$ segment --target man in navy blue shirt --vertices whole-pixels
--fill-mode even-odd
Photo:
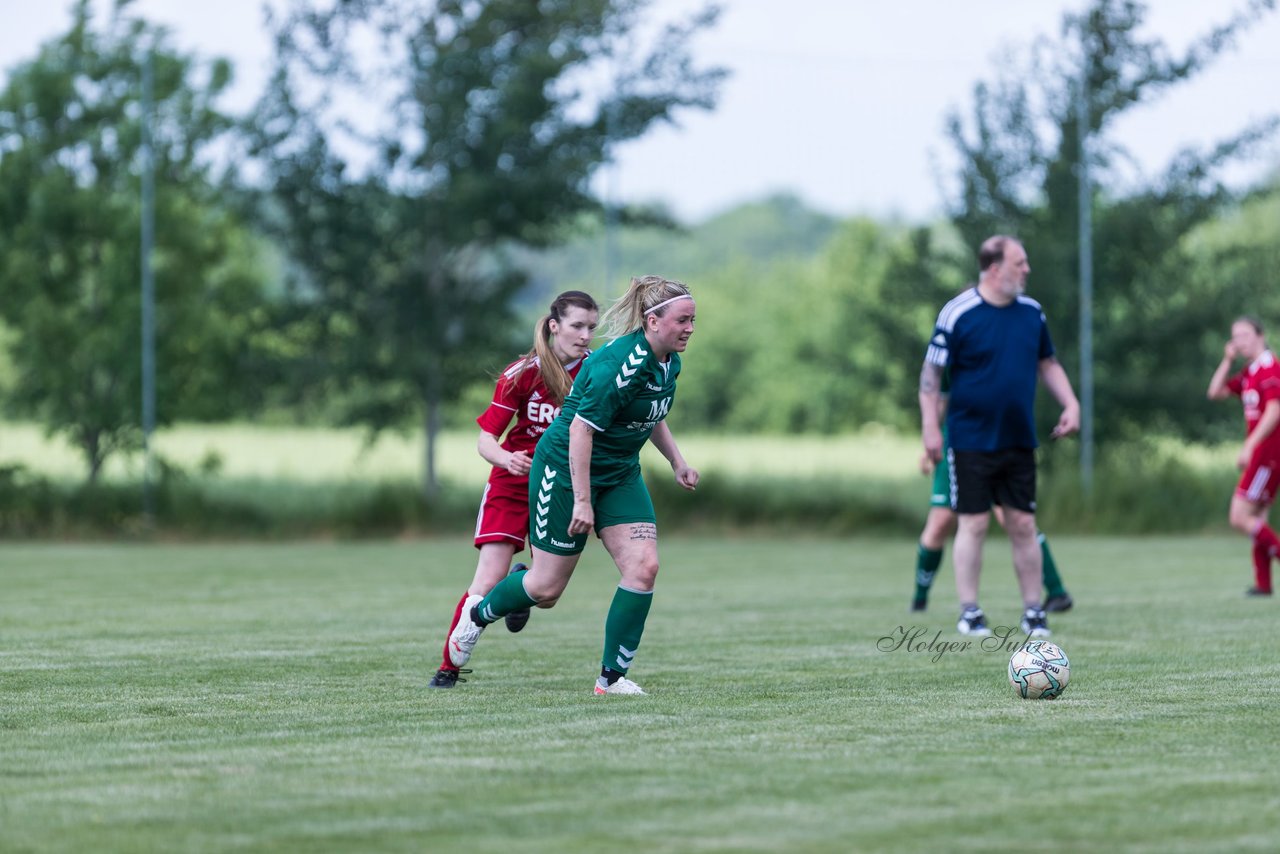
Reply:
[[[1013,237],[999,235],[986,239],[979,250],[980,282],[947,303],[940,312],[921,372],[919,394],[925,452],[936,462],[942,462],[943,438],[937,416],[943,371],[950,368],[950,388],[946,418],[949,447],[946,463],[951,470],[952,506],[959,520],[953,551],[957,589],[962,611],[957,630],[970,636],[992,634],[977,600],[982,552],[993,502],[1004,508],[1006,530],[1012,545],[1014,566],[1024,605],[1020,629],[1032,637],[1049,637],[1047,622],[1039,603],[1042,568],[1035,521],[1036,467],[1033,411],[1038,379],[1043,381],[1064,409],[1051,437],[1067,436],[1079,429],[1079,405],[1063,366],[1057,361],[1041,305],[1023,294],[1030,269],[1024,247]]]

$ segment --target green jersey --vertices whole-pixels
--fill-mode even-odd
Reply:
[[[634,476],[639,467],[639,452],[657,425],[667,416],[674,398],[681,363],[679,354],[672,352],[664,363],[654,356],[641,329],[613,341],[595,352],[586,360],[563,405],[561,413],[539,441],[538,449],[552,465],[564,465],[567,471],[569,425],[577,416],[595,430],[591,463],[591,483],[593,487],[617,485]]]

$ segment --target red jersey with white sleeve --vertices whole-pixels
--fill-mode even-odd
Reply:
[[[520,370],[523,358],[509,365],[497,382],[493,399],[489,406],[476,420],[481,429],[496,436],[501,436],[515,416],[516,423],[501,442],[501,447],[510,452],[524,451],[531,457],[538,440],[560,412],[560,405],[553,400],[542,378],[538,360],[536,356],[531,364]],[[564,367],[571,378],[575,378],[584,360],[578,358]]]
[[[553,400],[543,381],[537,357],[521,371],[523,358],[509,365],[497,382],[493,399],[489,406],[476,420],[482,430],[495,436],[506,434],[499,445],[511,453],[522,451],[532,458],[537,441],[560,413],[561,405]],[[528,475],[513,475],[503,467],[493,466],[486,485],[477,519],[475,542],[477,548],[488,542],[507,542],[515,544],[517,552],[523,550],[529,527]],[[578,359],[564,366],[571,379],[576,378],[584,359]],[[516,423],[507,431],[514,417]]]
[[[1268,402],[1280,399],[1280,365],[1271,351],[1267,350],[1227,382],[1227,389],[1241,398],[1246,422],[1246,435],[1251,435],[1259,423]],[[1255,458],[1280,462],[1280,424],[1262,442],[1255,451]]]

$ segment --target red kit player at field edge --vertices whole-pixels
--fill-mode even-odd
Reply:
[[[1255,584],[1245,592],[1250,596],[1272,596],[1271,562],[1280,552],[1280,539],[1268,523],[1268,513],[1280,486],[1280,390],[1280,365],[1266,345],[1261,321],[1247,316],[1233,321],[1231,338],[1224,347],[1224,356],[1210,380],[1207,396],[1215,401],[1236,394],[1242,401],[1246,423],[1246,438],[1236,460],[1243,472],[1232,499],[1229,514],[1230,525],[1252,539]],[[1245,360],[1245,368],[1227,379],[1236,357]]]
[[[475,604],[508,574],[513,555],[524,549],[529,530],[528,475],[537,441],[555,419],[587,354],[598,322],[598,308],[592,296],[580,291],[568,291],[557,296],[535,327],[534,349],[511,364],[498,379],[492,403],[477,420],[480,427],[478,453],[494,466],[483,493],[474,542],[480,553],[473,581],[455,606],[438,670],[429,683],[430,688],[454,688],[462,671],[451,663],[446,643],[464,609]],[[522,629],[529,616],[528,609],[508,615],[506,625],[513,633]],[[499,440],[514,418],[516,424]]]

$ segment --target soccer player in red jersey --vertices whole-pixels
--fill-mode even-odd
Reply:
[[[1210,381],[1207,393],[1209,399],[1218,400],[1234,395],[1241,397],[1246,423],[1246,437],[1236,460],[1243,472],[1230,503],[1229,524],[1252,539],[1255,584],[1245,592],[1250,596],[1272,596],[1271,562],[1280,552],[1280,539],[1268,523],[1268,514],[1280,484],[1280,365],[1266,345],[1263,327],[1258,319],[1245,316],[1233,321],[1230,340],[1224,346],[1224,355]],[[1236,358],[1245,360],[1244,369],[1227,379]]]
[[[451,663],[446,643],[464,609],[478,601],[508,574],[511,558],[524,548],[529,531],[529,473],[536,443],[556,417],[588,353],[598,321],[598,307],[592,296],[580,291],[568,291],[556,297],[549,310],[536,324],[534,348],[509,365],[498,379],[492,403],[477,419],[480,429],[478,452],[493,468],[483,494],[474,540],[479,556],[473,580],[456,605],[442,652],[442,663],[428,686],[432,688],[453,688],[461,671]],[[507,629],[519,632],[528,620],[528,608],[506,616]],[[515,417],[515,424],[500,442],[500,438]]]

